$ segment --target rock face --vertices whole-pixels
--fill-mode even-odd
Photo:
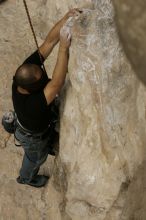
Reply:
[[[17,184],[15,180],[21,163],[23,153],[21,148],[17,149],[13,146],[13,137],[8,138],[1,127],[0,148],[0,166],[1,170],[0,199],[0,215],[2,219],[16,219],[73,220],[128,220],[131,218],[138,220],[138,213],[133,214],[133,210],[137,208],[137,202],[135,202],[127,212],[127,205],[130,200],[130,195],[137,190],[139,186],[144,186],[136,181],[136,186],[132,179],[138,168],[143,163],[145,156],[146,135],[145,106],[146,94],[144,86],[137,78],[124,52],[119,39],[114,19],[114,9],[111,0],[82,0],[60,1],[38,0],[29,2],[29,6],[31,13],[38,40],[41,43],[52,25],[59,20],[70,7],[83,7],[84,11],[81,17],[74,22],[72,44],[70,50],[69,72],[62,95],[60,134],[60,149],[59,156],[55,159],[50,157],[42,168],[40,172],[52,175],[49,184],[43,189],[34,189],[28,186],[22,186]],[[1,101],[0,116],[7,108],[11,108],[11,85],[12,75],[17,67],[35,48],[21,0],[16,1],[7,1],[0,6],[0,45],[1,57],[0,61],[1,71],[1,85],[0,89]],[[56,60],[56,50],[46,62],[48,73],[51,74]],[[144,211],[142,210],[143,215],[140,219],[144,220]],[[133,197],[135,201],[137,197],[135,193]]]
[[[119,31],[124,47],[125,50],[128,57],[132,63],[133,66],[139,79],[145,84],[146,84],[146,78],[145,74],[146,64],[145,59],[146,61],[146,15],[145,11],[146,5],[146,0],[138,0],[134,5],[132,0],[127,0],[129,1],[123,0],[114,0],[115,7],[116,11],[116,20],[118,25]]]
[[[69,86],[68,86],[63,110],[61,136],[60,154],[63,162],[66,166],[67,170],[67,182],[68,184],[66,196],[67,200],[66,212],[74,219],[81,219],[81,215],[85,219],[105,219],[105,216],[112,206],[123,187],[122,183],[128,182],[131,178],[139,163],[143,160],[145,141],[145,124],[141,121],[145,120],[145,101],[140,97],[141,89],[140,84],[136,78],[124,54],[120,44],[114,22],[114,13],[112,5],[110,1],[97,1],[98,8],[95,6],[94,10],[86,14],[83,20],[75,24],[74,37],[71,52],[69,70]],[[121,216],[115,216],[118,220]]]

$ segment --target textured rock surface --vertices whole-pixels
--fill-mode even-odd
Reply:
[[[73,219],[78,215],[86,219],[104,219],[106,215],[122,190],[122,183],[128,183],[132,176],[138,165],[143,159],[145,143],[145,124],[141,122],[145,119],[145,102],[141,97],[142,88],[135,76],[123,52],[118,39],[113,19],[114,13],[110,1],[98,2],[98,7],[93,11],[81,22],[75,25],[74,41],[73,42],[69,69],[70,75],[70,83],[67,94],[62,121],[61,150],[61,157],[65,164],[68,170],[67,181],[68,185],[67,192],[67,197],[68,201],[66,210]],[[114,219],[120,219],[120,208],[116,212]],[[67,141],[64,135],[67,134]],[[70,152],[67,147],[71,147]]]
[[[146,0],[139,0],[135,2],[134,5],[132,0],[112,0],[115,4],[116,12],[116,18],[120,34],[126,53],[128,57],[132,63],[137,75],[141,81],[145,84],[146,84],[146,78],[145,74],[146,64],[145,59],[146,61],[146,15],[145,11],[146,5]]]
[[[47,187],[43,189],[34,189],[28,186],[22,186],[17,184],[15,180],[21,163],[23,153],[21,148],[15,149],[13,142],[13,138],[8,136],[1,128],[0,137],[0,175],[1,179],[0,188],[0,213],[1,219],[16,219],[71,220],[114,220],[145,219],[144,204],[145,196],[141,202],[142,196],[146,194],[144,184],[146,181],[143,177],[145,162],[140,168],[140,172],[136,173],[140,164],[142,164],[145,157],[146,134],[145,107],[146,93],[144,87],[136,77],[124,53],[117,34],[114,19],[114,12],[112,4],[110,0],[101,0],[93,1],[89,0],[71,1],[64,0],[60,2],[59,0],[52,1],[46,0],[30,0],[29,6],[39,42],[42,42],[48,31],[57,20],[71,7],[84,7],[89,9],[75,24],[73,30],[73,39],[70,54],[69,73],[65,88],[62,94],[60,142],[60,152],[59,157],[55,160],[50,156],[40,172],[47,174],[53,174],[51,179]],[[15,70],[25,57],[31,53],[35,48],[25,13],[20,0],[9,0],[0,6],[0,55],[1,53],[0,66],[1,81],[0,94],[1,99],[0,106],[0,117],[5,110],[12,107],[11,100],[11,82],[12,76]],[[49,75],[51,74],[54,67],[56,56],[56,50],[46,62]],[[135,180],[132,179],[135,173]]]

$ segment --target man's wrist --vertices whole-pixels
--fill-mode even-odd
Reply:
[[[61,45],[59,47],[59,52],[68,52],[69,48],[67,47],[65,47]]]
[[[61,26],[63,26],[66,22],[68,20],[68,16],[66,15],[60,20],[61,22]]]
[[[66,13],[65,15],[62,19],[65,23],[69,17],[68,13],[67,15]]]

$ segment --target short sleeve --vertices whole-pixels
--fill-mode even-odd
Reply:
[[[35,64],[41,66],[42,66],[42,61],[41,63],[40,57],[37,49],[36,51],[27,58],[23,63],[24,64]],[[45,60],[43,56],[41,55],[42,60],[44,63],[44,59]]]

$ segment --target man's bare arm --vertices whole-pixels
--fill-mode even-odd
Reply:
[[[51,103],[56,96],[58,94],[64,83],[68,67],[68,54],[70,45],[70,41],[69,34],[65,32],[62,32],[63,36],[60,37],[60,44],[59,49],[58,56],[55,68],[53,74],[52,79],[47,85],[44,89],[44,93],[47,101],[47,104]]]
[[[47,58],[52,51],[54,47],[58,42],[60,37],[60,30],[65,23],[69,17],[76,15],[78,12],[79,14],[79,9],[73,9],[71,10],[57,23],[56,24],[51,30],[48,34],[44,42],[40,47],[40,49],[39,47],[41,53],[45,59]]]

